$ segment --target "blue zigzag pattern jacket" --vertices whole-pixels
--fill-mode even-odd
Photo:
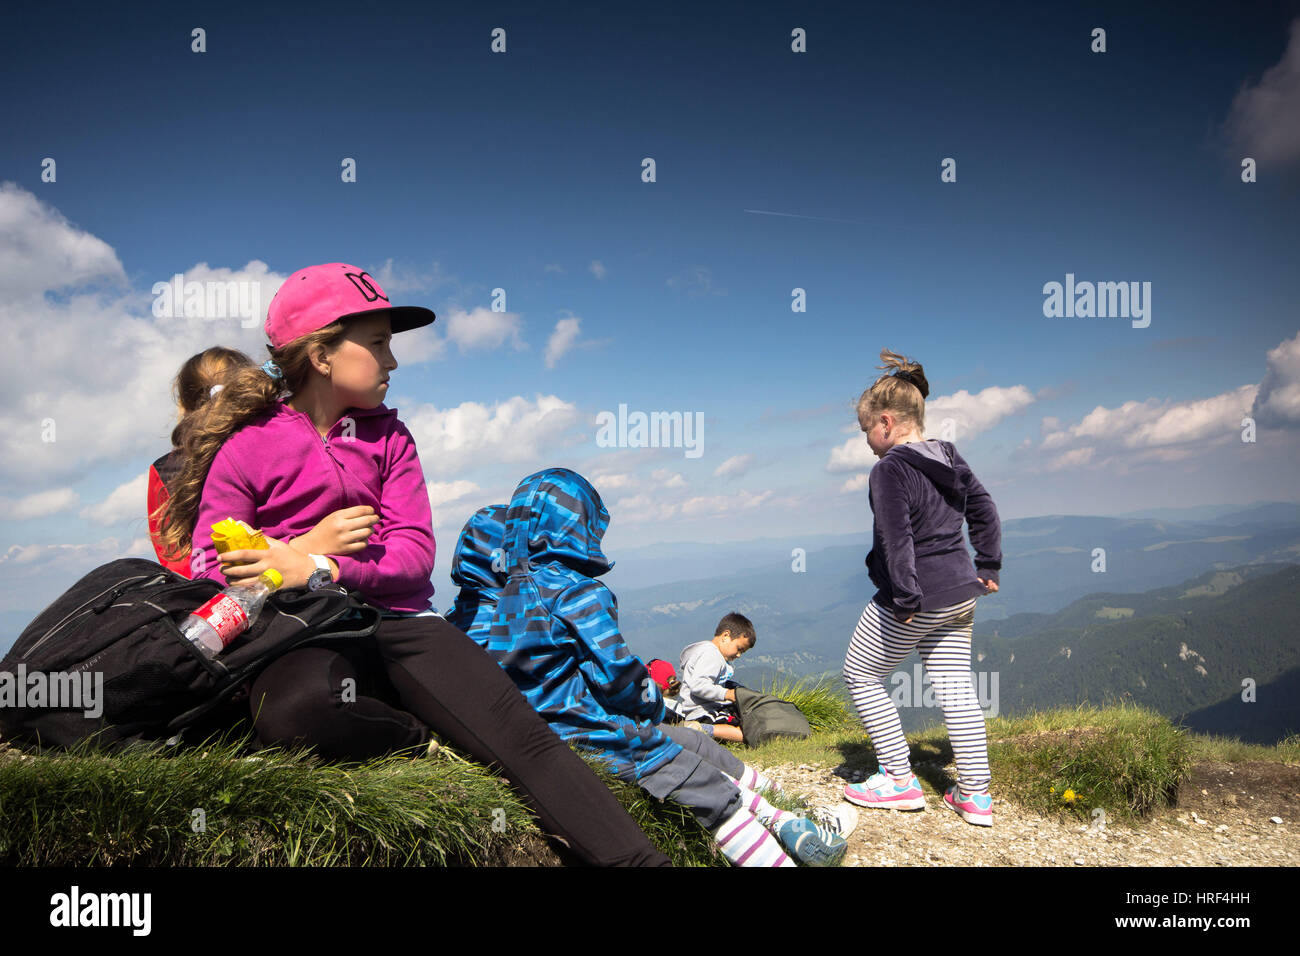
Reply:
[[[616,596],[596,578],[613,567],[599,546],[610,517],[596,490],[576,471],[554,468],[531,474],[519,484],[508,507],[492,506],[477,511],[461,533],[453,559],[452,579],[461,589],[448,619],[491,653],[534,707],[563,739],[598,752],[621,778],[633,783],[682,752],[680,747],[655,727],[664,717],[664,700],[643,663],[631,653],[618,628]]]

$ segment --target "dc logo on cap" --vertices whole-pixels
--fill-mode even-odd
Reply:
[[[345,272],[345,275],[365,298],[368,303],[381,299],[386,302],[390,301],[371,282],[372,277],[366,272],[350,273]]]

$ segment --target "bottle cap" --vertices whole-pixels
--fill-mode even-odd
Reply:
[[[283,584],[283,578],[281,573],[275,569],[269,569],[261,574],[259,578],[273,590],[280,588]]]

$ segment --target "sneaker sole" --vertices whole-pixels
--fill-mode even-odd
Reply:
[[[945,804],[961,817],[966,822],[973,825],[991,827],[992,825],[992,814],[978,814],[967,811],[959,807],[948,801],[945,796]]]
[[[847,844],[833,850],[824,846],[814,833],[807,833],[802,835],[796,843],[796,852],[792,855],[797,861],[809,866],[835,866],[839,864],[847,853]],[[810,854],[806,860],[802,854],[803,846],[811,838],[823,848]]]
[[[910,799],[873,802],[851,793],[846,789],[843,794],[845,800],[857,806],[880,809],[892,809],[905,811],[926,810],[926,804],[924,796]]]

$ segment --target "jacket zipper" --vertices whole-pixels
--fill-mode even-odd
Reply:
[[[19,660],[25,660],[41,646],[70,620],[81,613],[88,606],[96,604],[106,593],[111,595],[108,600],[109,604],[129,588],[133,582],[141,581],[151,576],[146,574],[133,577],[101,592],[70,612],[47,632],[21,656]],[[153,575],[154,580],[148,583],[153,584],[159,579],[166,579],[166,574]]]
[[[333,470],[339,485],[340,497],[346,507],[349,500],[347,494],[345,484],[340,473],[342,467],[333,456],[329,446],[327,435],[321,435],[315,428],[314,424],[308,420],[307,424],[315,435],[321,440],[322,449]]]

